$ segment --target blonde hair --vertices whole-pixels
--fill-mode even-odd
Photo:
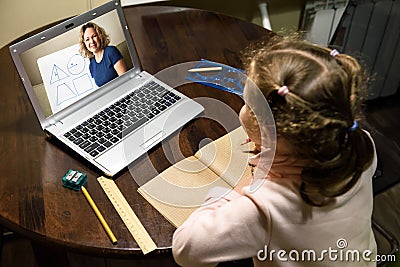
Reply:
[[[79,49],[80,54],[84,57],[90,58],[89,59],[94,57],[93,53],[88,50],[84,42],[84,34],[87,28],[93,28],[95,31],[100,41],[100,48],[104,49],[110,43],[110,39],[109,36],[103,28],[96,24],[92,22],[89,22],[82,26],[80,30],[79,41],[80,48]]]
[[[245,54],[245,61],[248,76],[260,89],[268,101],[275,120],[277,135],[286,139],[294,150],[295,155],[311,163],[302,171],[302,184],[300,190],[303,200],[314,206],[324,206],[337,196],[345,193],[357,182],[363,171],[372,162],[373,154],[373,145],[367,134],[358,127],[354,129],[353,124],[358,117],[366,88],[363,71],[358,62],[351,55],[332,53],[332,50],[300,40],[287,37],[276,37],[267,43],[263,42],[249,48]],[[284,85],[290,90],[284,94],[277,92]]]

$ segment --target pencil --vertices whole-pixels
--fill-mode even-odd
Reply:
[[[87,190],[86,190],[84,186],[81,187],[81,188],[84,195],[97,216],[106,232],[111,240],[113,244],[117,244],[117,240],[107,223],[97,207]]]
[[[214,71],[218,71],[222,70],[222,67],[218,66],[216,67],[209,67],[197,68],[189,69],[188,72],[203,72]]]

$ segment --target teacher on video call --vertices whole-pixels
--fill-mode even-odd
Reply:
[[[110,39],[104,28],[94,23],[90,22],[81,27],[79,41],[81,55],[90,59],[90,63],[89,68],[91,75],[94,79],[97,86],[101,86],[126,72],[126,66],[121,53],[115,46],[109,45]]]

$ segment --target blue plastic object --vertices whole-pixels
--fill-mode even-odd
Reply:
[[[223,69],[219,71],[203,72],[190,72],[186,77],[186,79],[195,82],[226,91],[237,94],[242,96],[244,87],[247,77],[244,71],[239,69],[234,68],[223,64],[202,59],[198,64],[196,64],[195,68],[220,67]]]

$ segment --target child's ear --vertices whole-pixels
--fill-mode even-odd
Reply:
[[[246,132],[248,136],[255,144],[257,149],[260,149],[261,145],[261,134],[259,125],[255,115],[247,105],[244,105],[240,111],[239,116],[242,125],[246,131]]]

